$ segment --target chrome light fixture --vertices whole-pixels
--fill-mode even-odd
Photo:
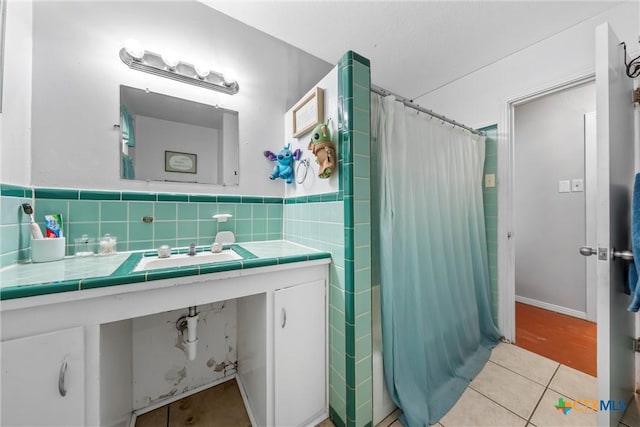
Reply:
[[[222,73],[210,70],[208,66],[200,64],[194,65],[181,61],[174,55],[169,52],[160,54],[144,50],[141,44],[135,40],[128,39],[119,53],[120,59],[130,68],[205,88],[218,91],[232,95],[238,93],[239,87],[236,72],[228,68]]]

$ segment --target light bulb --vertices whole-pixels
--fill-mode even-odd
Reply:
[[[210,68],[207,64],[199,63],[195,63],[194,68],[196,73],[199,78],[204,80],[211,73]]]
[[[231,68],[226,68],[223,73],[223,78],[225,85],[230,86],[234,84],[237,80],[237,76],[236,71]]]
[[[179,60],[175,54],[173,52],[167,51],[161,55],[161,57],[168,69],[173,70],[175,69],[179,62]]]
[[[127,39],[124,43],[124,49],[133,59],[137,61],[141,61],[144,56],[145,51],[141,43],[134,39]]]

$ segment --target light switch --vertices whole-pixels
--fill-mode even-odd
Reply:
[[[558,183],[558,192],[561,193],[566,193],[571,192],[571,182],[568,180],[559,180]]]
[[[485,176],[485,187],[487,188],[491,188],[495,187],[495,174],[488,174],[486,175]]]
[[[571,182],[571,188],[573,192],[583,192],[584,190],[584,180],[582,179],[572,179]]]

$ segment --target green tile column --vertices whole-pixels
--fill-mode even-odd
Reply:
[[[494,320],[497,324],[498,310],[498,277],[497,254],[497,230],[498,208],[498,184],[496,180],[496,186],[489,188],[483,185],[483,196],[485,220],[488,257],[493,315]],[[483,175],[494,174],[497,176],[497,126],[493,125],[481,129],[486,135],[485,159]]]
[[[332,418],[336,425],[357,426],[370,426],[372,422],[371,323],[371,238],[370,215],[370,62],[352,51],[345,53],[339,64],[338,74],[339,94],[339,111],[340,189],[344,202],[344,221],[345,267],[344,290],[344,324],[345,352],[344,357],[345,381],[344,400],[346,407],[344,412],[341,399],[330,401]],[[333,367],[343,363],[333,360]],[[333,389],[337,385],[342,383],[332,383]]]

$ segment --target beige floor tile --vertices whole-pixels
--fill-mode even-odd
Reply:
[[[328,418],[327,418],[317,425],[316,427],[335,427],[334,423]]]
[[[396,409],[379,423],[375,426],[378,427],[388,427],[399,417],[402,412],[400,409]]]
[[[563,395],[575,400],[582,399],[588,399],[597,400],[597,382],[596,378],[562,364],[550,383],[549,388]]]
[[[492,362],[488,362],[483,369],[470,384],[470,387],[515,413],[525,419],[529,419],[537,403],[544,392],[545,388],[541,385]]]
[[[634,394],[634,398],[631,401],[622,419],[622,423],[630,427],[640,426],[640,397],[638,394]]]
[[[554,427],[567,426],[584,427],[597,426],[597,412],[587,410],[579,411],[572,409],[566,414],[556,408],[559,398],[562,397],[566,400],[571,400],[569,397],[563,396],[552,390],[547,390],[542,398],[531,419],[531,423],[538,427]]]
[[[509,411],[472,389],[467,388],[454,407],[440,420],[440,424],[445,427],[455,427],[459,426],[472,427],[499,427],[503,426],[513,427],[526,425],[526,421]]]
[[[522,375],[546,387],[553,374],[559,365],[559,363],[546,358],[521,348],[511,344],[500,343],[492,352],[490,360],[504,367]]]

